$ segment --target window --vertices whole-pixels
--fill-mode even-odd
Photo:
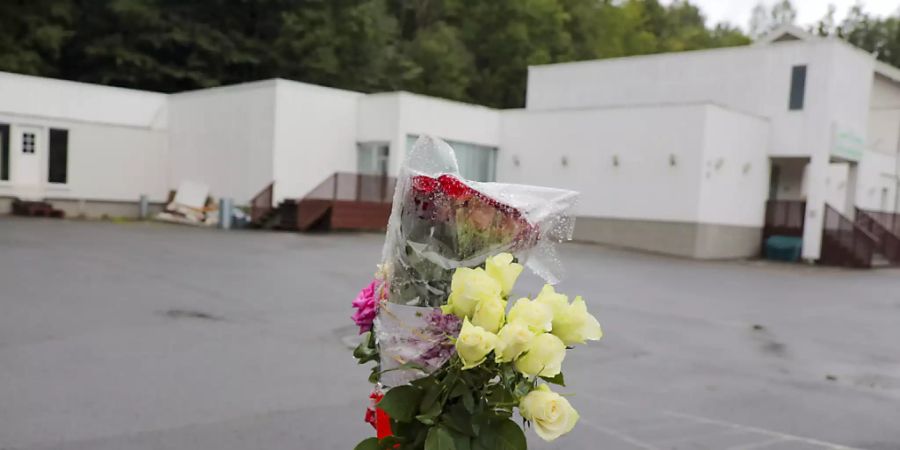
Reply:
[[[452,147],[456,156],[458,166],[462,177],[474,181],[490,182],[495,181],[496,163],[496,156],[497,148],[493,147],[447,140],[446,142]],[[407,152],[410,151],[418,138],[416,135],[407,135]]]
[[[10,128],[8,124],[0,124],[0,180],[4,181],[9,180],[9,162],[10,158],[9,151],[9,134]]]
[[[807,65],[799,65],[792,68],[790,91],[789,106],[789,110],[802,110],[804,106],[805,88],[807,69]]]
[[[68,131],[63,129],[50,129],[49,136],[49,148],[48,181],[51,183],[61,183],[63,184],[67,182],[67,175]]]
[[[357,169],[358,173],[376,175],[386,176],[388,172],[389,156],[389,145],[386,143],[358,143]]]
[[[28,154],[35,154],[35,133],[26,132],[22,134],[22,152]]]

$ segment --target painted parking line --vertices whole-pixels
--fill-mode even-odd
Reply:
[[[588,394],[583,394],[597,401],[616,405],[617,407],[643,411],[646,422],[654,423],[654,419],[678,418],[684,420],[685,432],[683,436],[672,435],[667,438],[685,442],[695,439],[703,440],[709,437],[714,437],[717,433],[708,431],[700,434],[690,434],[689,428],[698,424],[707,424],[721,427],[725,429],[759,435],[760,440],[727,448],[727,450],[761,450],[767,447],[788,442],[803,444],[815,448],[834,450],[865,450],[862,449],[767,429],[679,412],[664,410],[651,410],[635,406],[626,402],[599,397]],[[659,450],[662,444],[653,442],[654,438],[639,435],[655,430],[653,426],[642,426],[632,429],[598,424],[594,421],[582,418],[582,422],[594,429],[608,434],[644,450]],[[668,429],[673,425],[669,422],[660,425],[658,429]]]

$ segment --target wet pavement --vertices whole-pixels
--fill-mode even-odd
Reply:
[[[368,390],[366,368],[355,365],[345,344],[355,332],[349,321],[349,301],[368,280],[380,255],[381,237],[373,234],[306,235],[247,231],[225,232],[159,224],[29,220],[0,217],[0,449],[56,450],[171,449],[349,449],[373,431],[362,420]],[[824,449],[829,448],[900,449],[900,270],[855,271],[757,262],[700,262],[574,244],[565,246],[563,255],[569,275],[558,290],[584,296],[607,333],[601,342],[573,350],[564,365],[571,401],[583,418],[572,433],[550,444],[531,439],[535,449]],[[540,281],[529,275],[518,286],[522,295],[538,290]]]

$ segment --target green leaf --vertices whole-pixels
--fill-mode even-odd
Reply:
[[[455,445],[454,438],[450,431],[442,426],[430,428],[425,441],[425,450],[458,450]]]
[[[456,383],[450,393],[449,397],[451,399],[460,397],[470,390],[465,383]]]
[[[523,431],[516,423],[509,419],[500,420],[492,422],[489,427],[485,427],[479,435],[475,442],[475,449],[508,450],[527,450],[527,442]]]
[[[379,359],[379,354],[374,342],[374,338],[371,332],[368,332],[364,334],[359,345],[353,350],[353,356],[357,359],[359,364],[363,364],[367,362]]]
[[[467,390],[462,397],[462,403],[466,410],[470,413],[475,413],[475,404],[472,392]]]
[[[387,391],[382,399],[377,406],[384,410],[393,420],[404,422],[412,421],[416,414],[422,394],[421,390],[409,385],[395,387]]]
[[[553,377],[547,377],[541,376],[540,378],[549,383],[550,383],[565,387],[565,383],[564,376],[562,372],[560,372],[560,373]]]
[[[436,405],[439,412],[442,405],[437,401],[440,396],[442,391],[439,385],[435,384],[426,390],[419,407],[422,412],[432,410]]]
[[[396,436],[388,436],[378,441],[379,449],[386,450],[393,450],[398,445],[402,444],[403,440]]]
[[[452,406],[448,412],[442,415],[442,419],[443,423],[454,431],[469,436],[475,436],[476,434],[473,427],[474,423],[473,416],[465,410],[464,406],[457,404]]]
[[[377,437],[372,437],[366,439],[362,441],[354,447],[354,450],[379,450],[379,443]]]
[[[379,382],[381,373],[380,368],[380,364],[378,365],[373,366],[369,377],[368,380],[370,383],[375,384]]]

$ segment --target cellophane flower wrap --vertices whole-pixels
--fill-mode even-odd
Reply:
[[[578,193],[554,188],[468,181],[460,176],[454,152],[447,143],[427,136],[418,140],[399,171],[382,257],[375,283],[362,291],[354,304],[358,311],[352,318],[366,333],[354,354],[361,363],[376,361],[369,380],[376,384],[378,417],[389,417],[389,424],[377,423],[378,436],[361,442],[357,449],[497,448],[498,439],[511,444],[505,448],[526,448],[521,429],[510,419],[515,408],[543,439],[552,440],[572,429],[579,416],[566,400],[538,381],[543,380],[562,385],[561,365],[567,347],[600,338],[600,327],[579,296],[570,303],[567,296],[556,293],[550,285],[559,282],[562,273],[556,245],[571,238],[575,219],[570,215]],[[509,300],[516,280],[525,266],[549,283],[534,299]],[[371,296],[376,299],[374,322],[369,326]],[[436,446],[443,441],[459,443],[456,447]]]

